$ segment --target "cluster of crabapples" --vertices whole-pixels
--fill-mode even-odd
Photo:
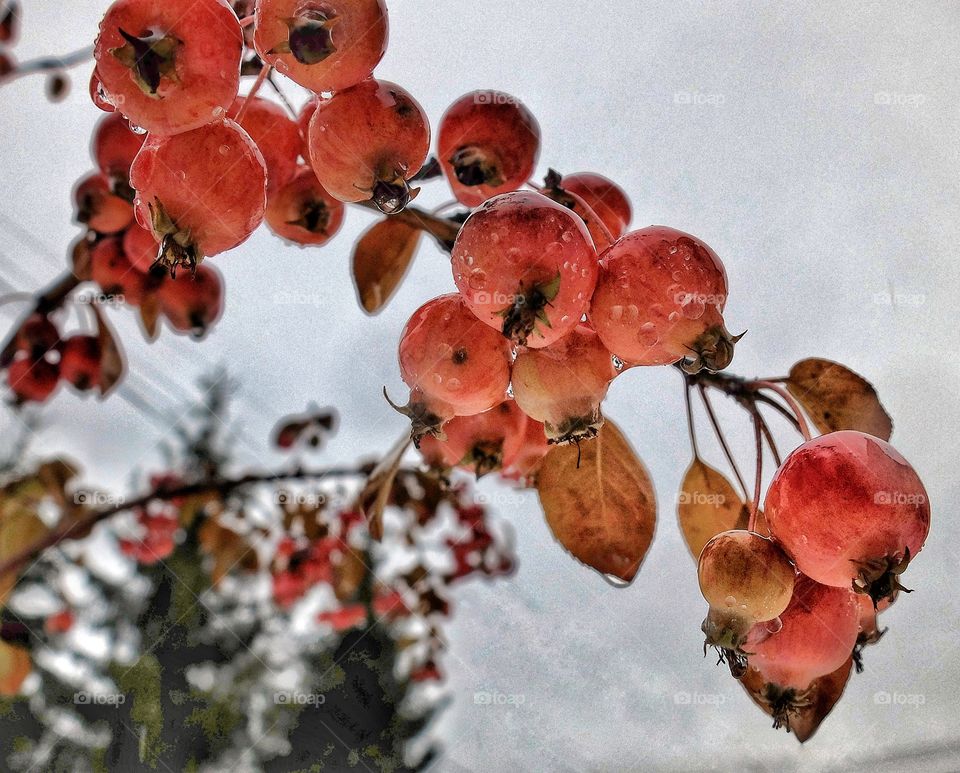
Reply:
[[[428,461],[447,466],[461,465],[481,474],[501,467],[514,477],[530,477],[551,443],[577,442],[594,437],[602,423],[601,404],[613,379],[627,367],[678,364],[688,372],[723,369],[731,362],[735,338],[727,332],[722,316],[727,290],[725,271],[719,257],[699,239],[671,228],[654,226],[628,232],[630,204],[621,188],[596,174],[549,176],[544,189],[500,192],[482,201],[465,221],[452,248],[453,276],[458,292],[434,298],[416,311],[403,332],[398,350],[401,374],[412,393],[403,411],[412,418],[413,434]],[[461,182],[460,201],[478,201],[483,192]]]
[[[881,636],[876,616],[904,590],[897,579],[924,544],[930,526],[930,509],[923,483],[908,462],[883,439],[846,429],[817,437],[796,448],[777,471],[766,494],[764,517],[769,536],[746,530],[729,530],[713,537],[701,550],[698,567],[699,584],[710,610],[703,624],[707,644],[718,648],[737,679],[753,668],[766,686],[763,696],[777,723],[788,726],[792,714],[802,707],[816,680],[832,673]]]

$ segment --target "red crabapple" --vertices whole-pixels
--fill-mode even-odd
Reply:
[[[661,226],[652,226],[627,234],[601,255],[599,277],[591,305],[590,321],[607,347],[620,358],[631,365],[659,365],[679,362],[687,372],[722,370],[729,365],[737,337],[731,336],[725,328],[722,313],[726,301],[727,285],[725,270],[716,253],[697,238],[677,230]]]
[[[308,100],[300,110],[297,121],[301,137],[301,156],[308,165],[312,162],[310,160],[309,141],[309,130],[310,122],[322,98],[314,96]]]
[[[801,574],[797,577],[791,602],[779,617],[780,627],[774,632],[762,623],[753,628],[744,646],[750,666],[759,670],[767,682],[796,698],[817,678],[838,669],[850,656],[856,643],[859,623],[859,611],[854,592],[849,590],[822,585]]]
[[[104,116],[98,123],[92,142],[93,156],[102,174],[116,186],[127,188],[130,166],[143,144],[146,135],[136,133],[131,130],[126,119],[119,113],[111,113]]]
[[[137,270],[143,273],[148,273],[157,261],[160,245],[150,230],[142,227],[134,221],[126,230],[123,235],[122,242],[123,250],[128,259]]]
[[[124,302],[132,306],[140,306],[147,288],[147,277],[133,266],[125,255],[119,238],[102,239],[91,251],[91,279],[98,284],[105,295],[121,297]]]
[[[102,234],[113,234],[121,231],[133,221],[133,209],[128,201],[112,193],[107,178],[100,174],[94,174],[83,179],[76,187],[74,197],[77,211],[75,219],[92,230]]]
[[[339,200],[346,202],[373,201],[386,215],[401,211],[414,196],[407,182],[420,170],[429,153],[430,133],[428,119],[423,109],[409,93],[394,83],[370,79],[319,102],[310,122],[309,133],[310,164],[323,187]]]
[[[488,410],[504,400],[510,379],[511,348],[508,341],[475,318],[459,294],[447,294],[431,300],[415,311],[402,333],[399,346],[399,362],[402,379],[411,389],[420,391],[421,404],[411,402],[407,409],[422,415],[428,413],[442,418],[445,414],[472,415]],[[420,436],[425,431],[439,428],[415,426],[413,435]]]
[[[20,401],[44,402],[52,395],[56,388],[59,380],[59,370],[57,365],[51,363],[44,359],[34,360],[27,358],[13,360],[7,371],[7,381],[12,391]]]
[[[527,183],[535,167],[540,147],[540,127],[530,111],[517,99],[509,95],[493,91],[474,91],[461,97],[449,107],[441,120],[438,133],[438,153],[442,169],[458,201],[473,208],[496,194],[517,190]]]
[[[80,391],[85,391],[98,385],[100,381],[101,365],[101,346],[97,337],[86,335],[75,335],[70,337],[65,341],[61,352],[60,369],[60,377],[65,381]]]
[[[550,449],[543,424],[526,416],[520,444],[513,444],[504,450],[501,475],[504,479],[517,481],[525,485],[532,481],[544,458]]]
[[[519,352],[512,368],[512,383],[514,399],[526,415],[544,424],[548,439],[556,444],[595,436],[603,421],[600,408],[610,383],[617,374],[611,355],[594,331],[585,325],[579,325],[564,337],[549,346]]]
[[[32,313],[24,322],[16,333],[15,346],[17,351],[25,353],[29,359],[36,360],[41,359],[61,341],[58,328],[46,315],[39,313]]]
[[[338,231],[342,225],[345,213],[345,205],[325,191],[309,166],[302,166],[291,180],[281,188],[269,200],[265,215],[265,221],[272,232],[284,239],[302,245],[322,245],[331,239]]]
[[[820,583],[867,592],[875,602],[892,595],[899,587],[898,576],[922,548],[930,527],[930,506],[923,484],[909,463],[886,441],[855,431],[840,431],[821,436],[801,445],[789,455],[770,483],[764,510],[771,533],[797,564],[798,569]]]
[[[709,604],[710,610],[702,625],[707,644],[739,653],[750,630],[755,624],[774,620],[787,608],[793,593],[796,571],[785,554],[773,541],[747,530],[730,530],[717,535],[707,542],[701,552],[698,562],[698,576],[701,592]]]
[[[583,198],[576,194],[565,190],[561,186],[561,176],[553,170],[549,170],[542,187],[534,186],[536,190],[570,210],[582,219],[593,241],[598,254],[601,254],[613,244],[615,240],[606,224],[586,202]]]
[[[524,442],[525,418],[514,401],[509,399],[482,413],[470,416],[457,416],[443,426],[445,437],[442,441],[432,436],[425,436],[420,443],[420,451],[427,462],[436,467],[459,467],[473,472],[479,477],[502,468],[504,459],[515,458]]]
[[[255,143],[262,154],[267,173],[267,189],[268,199],[291,180],[296,171],[298,157],[301,147],[300,131],[296,123],[289,118],[283,108],[276,103],[257,97],[250,99],[238,96],[228,112],[228,117],[235,120],[241,112],[239,124]]]
[[[631,204],[626,194],[616,183],[601,175],[593,173],[577,173],[562,176],[561,185],[564,190],[578,196],[600,217],[614,239],[619,239],[628,229],[632,216]]]
[[[594,245],[581,219],[559,204],[534,191],[517,191],[499,195],[487,201],[472,213],[461,229],[452,252],[452,265],[455,282],[470,309],[485,323],[516,343],[537,348],[549,345],[576,328],[587,309],[595,286],[598,268]]]
[[[158,294],[161,310],[174,330],[190,334],[195,338],[202,338],[213,324],[220,318],[223,310],[223,282],[218,270],[207,264],[198,265],[194,273],[183,273],[174,278],[166,280],[159,288]]]
[[[290,79],[315,92],[339,92],[367,79],[381,59],[386,49],[388,29],[387,9],[383,0],[257,0],[254,42],[260,57]]]
[[[266,171],[262,155],[248,135],[234,121],[222,120],[188,132],[166,137],[149,135],[131,169],[130,181],[137,193],[135,203],[138,221],[145,227],[150,228],[161,245],[158,261],[174,270],[178,265],[195,266],[203,257],[216,255],[242,243],[262,221],[266,202]]]
[[[103,18],[95,47],[96,70],[106,99],[133,123],[155,135],[169,135],[191,130],[223,117],[238,93],[242,47],[242,32],[236,15],[225,0],[115,0]]]

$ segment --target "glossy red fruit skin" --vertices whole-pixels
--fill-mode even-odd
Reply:
[[[339,200],[346,202],[373,200],[387,214],[403,208],[410,197],[406,182],[420,170],[428,155],[430,143],[429,122],[423,109],[409,93],[394,83],[369,79],[328,99],[320,101],[310,121],[309,134],[310,164],[323,187]]]
[[[441,440],[433,436],[424,437],[420,444],[420,451],[426,461],[433,466],[444,468],[459,467],[474,473],[479,477],[502,468],[505,459],[515,459],[524,443],[526,424],[525,417],[513,400],[505,400],[492,408],[482,413],[470,416],[458,416],[447,422],[443,428],[445,438]]]
[[[594,436],[602,423],[600,405],[605,397],[610,383],[617,374],[611,355],[594,331],[586,325],[582,324],[548,347],[520,350],[513,365],[511,378],[514,399],[527,416],[544,424],[548,438],[553,442],[567,442],[581,438]]]
[[[20,401],[44,402],[55,392],[59,379],[59,370],[57,366],[43,359],[37,360],[24,358],[14,360],[10,365],[7,371],[7,382],[13,392]]]
[[[438,156],[443,172],[457,199],[466,206],[475,207],[497,194],[517,190],[527,183],[536,165],[540,147],[540,127],[532,114],[517,98],[495,91],[475,91],[464,95],[454,102],[442,117],[438,132]]]
[[[716,253],[696,237],[665,226],[652,226],[628,233],[601,255],[599,276],[591,305],[590,322],[608,348],[625,362],[632,365],[664,365],[682,361],[692,372],[701,369],[718,370],[727,366],[732,358],[734,339],[726,332],[722,315],[727,296],[727,280],[723,265]]]
[[[407,385],[422,392],[427,399],[449,405],[456,415],[472,415],[486,411],[502,401],[507,391],[512,354],[510,345],[504,338],[481,323],[472,315],[458,294],[447,294],[434,299],[420,307],[409,320],[401,336],[399,348],[399,361],[401,376]]]
[[[586,172],[566,175],[561,179],[563,189],[578,196],[597,214],[609,231],[614,240],[619,239],[627,230],[632,218],[632,208],[628,197],[621,187],[614,182],[599,174]]]
[[[127,121],[120,113],[110,113],[99,120],[92,142],[92,152],[94,159],[103,175],[109,179],[127,185],[130,167],[145,140],[145,135],[132,132]]]
[[[96,107],[102,111],[108,113],[113,113],[117,109],[107,100],[97,71],[94,67],[89,83],[89,93],[91,100]]]
[[[91,251],[91,279],[98,284],[105,295],[121,297],[126,304],[137,307],[142,303],[147,287],[147,277],[134,267],[125,255],[119,238],[102,239]]]
[[[133,266],[142,273],[149,272],[157,260],[160,245],[150,230],[141,227],[138,223],[134,222],[125,230],[122,240],[123,251]]]
[[[767,681],[783,689],[804,690],[818,677],[832,672],[841,666],[850,657],[857,640],[859,624],[859,607],[854,593],[849,590],[822,585],[802,575],[798,575],[790,603],[779,618],[783,626],[774,634],[761,623],[754,627],[744,647],[750,666],[758,669]]]
[[[111,192],[109,181],[102,174],[93,174],[80,181],[74,191],[77,221],[85,225],[92,230],[102,234],[115,234],[126,228],[133,220],[133,210],[129,202]]]
[[[227,114],[228,118],[235,119],[243,111],[239,124],[255,143],[262,154],[267,172],[267,191],[268,199],[292,179],[297,170],[297,160],[301,147],[301,139],[298,125],[289,118],[281,106],[273,102],[257,97],[249,100],[245,97],[237,97]]]
[[[270,198],[265,215],[265,221],[273,233],[290,242],[302,245],[322,245],[329,241],[341,228],[345,214],[345,205],[330,195],[321,185],[310,167],[302,166],[293,178]]]
[[[529,485],[534,479],[544,458],[550,449],[543,424],[525,416],[521,441],[504,448],[501,477],[507,480],[516,481],[522,485]]]
[[[254,42],[258,53],[264,61],[275,66],[279,72],[314,92],[337,92],[347,89],[368,78],[385,53],[388,35],[388,16],[385,2],[380,0],[260,0],[256,4]],[[312,63],[301,61],[292,53],[277,51],[290,43],[291,23],[306,21],[304,13],[323,12],[327,18],[334,17],[335,21],[329,28],[328,40],[334,50],[326,56]]]
[[[81,335],[75,335],[70,337],[65,341],[61,352],[60,369],[60,377],[66,382],[81,391],[86,391],[98,385],[100,381],[101,367],[101,347],[99,341],[95,336]]]
[[[225,0],[116,0],[103,17],[95,46],[96,70],[106,99],[133,123],[155,135],[169,135],[192,130],[224,116],[238,92],[242,49],[242,32],[236,15]],[[121,29],[133,36],[152,34],[164,38],[169,55],[165,73],[161,70],[154,94],[149,84],[138,82],[133,71],[113,51],[133,53],[131,44],[120,33]],[[150,61],[142,56],[136,59],[142,62]]]
[[[131,168],[130,181],[137,193],[135,205],[138,222],[144,227],[150,229],[164,248],[160,259],[168,265],[188,264],[205,256],[213,256],[237,246],[248,238],[263,219],[266,203],[266,171],[262,155],[250,137],[234,121],[222,120],[188,132],[169,137],[149,136]]]
[[[310,166],[309,135],[309,130],[310,122],[318,106],[322,100],[318,97],[314,96],[307,101],[300,110],[297,121],[301,137],[301,157],[306,164]]]
[[[161,310],[172,328],[177,332],[186,333],[197,339],[202,338],[219,319],[222,315],[224,304],[224,291],[223,282],[220,272],[208,264],[203,264],[197,267],[195,274],[180,272],[175,279],[168,279],[162,284],[157,292]]]
[[[533,348],[547,347],[574,329],[588,309],[598,273],[597,256],[591,239],[581,219],[559,204],[534,191],[516,191],[495,196],[475,210],[463,225],[452,252],[452,268],[455,282],[467,304],[477,317],[515,342]]]
[[[890,578],[884,574],[908,554],[912,560],[921,549],[930,527],[930,504],[922,481],[907,461],[888,442],[856,431],[838,431],[812,439],[792,452],[771,481],[764,510],[772,535],[792,557],[801,572],[826,585],[849,588],[865,574],[868,584]],[[892,589],[876,587],[876,599],[887,597]]]

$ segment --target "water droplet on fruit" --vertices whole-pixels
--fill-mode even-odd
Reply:
[[[468,255],[465,259],[465,261],[466,265],[471,266],[473,265],[475,260],[474,256],[470,255]]]
[[[230,149],[229,145],[225,144],[224,144],[219,147],[219,153],[224,156],[229,155],[230,151]]]
[[[610,308],[610,319],[615,322],[621,321],[623,314],[623,306],[619,305],[615,305]]]
[[[680,306],[681,312],[686,319],[696,320],[703,316],[706,308],[706,305],[703,299],[695,294],[691,293],[687,294]]]
[[[625,365],[625,363],[620,358],[615,355],[612,356],[612,361],[614,368],[618,371],[622,371]]]
[[[672,245],[669,249],[669,253],[672,255],[677,253],[678,249],[676,245]]]
[[[641,326],[637,335],[637,340],[643,345],[652,347],[658,344],[660,340],[660,338],[655,325],[651,322],[647,322]]]
[[[626,308],[626,321],[629,323],[635,322],[639,317],[639,308],[634,304],[629,304]],[[650,323],[646,323],[651,327]]]
[[[495,244],[499,243],[500,239],[500,235],[498,233],[494,232],[490,234],[490,240]]]
[[[623,580],[622,578],[609,574],[602,574],[603,579],[611,586],[617,589],[623,589],[630,586],[631,582]]]
[[[573,235],[569,232],[564,232],[561,237],[564,242],[569,243],[573,240]]]
[[[460,389],[462,385],[461,381],[456,378],[451,378],[447,384],[447,389],[452,392]]]
[[[440,385],[443,383],[443,379],[442,375],[436,373],[433,375],[433,379],[435,383],[435,384]]]
[[[484,289],[487,277],[484,271],[477,269],[471,275],[468,283],[470,288],[475,291],[480,291]]]
[[[777,633],[783,628],[783,624],[781,618],[777,617],[772,620],[766,622],[764,626],[767,631],[771,633]]]
[[[672,311],[668,316],[668,321],[672,323],[677,322],[681,315],[676,311]]]
[[[176,176],[182,181],[186,180],[187,176],[186,172],[184,170],[180,170],[176,172]]]
[[[140,135],[144,135],[148,133],[146,129],[128,121],[128,125],[130,130],[134,133]]]
[[[507,252],[506,257],[509,262],[514,263],[518,263],[521,258],[521,250],[516,247],[511,247]]]
[[[735,596],[729,595],[725,598],[724,602],[727,607],[733,607],[737,604]]]
[[[679,271],[674,271],[672,274],[672,278],[675,282],[679,282],[680,281],[682,277],[682,273]]]
[[[214,119],[219,119],[223,117],[226,113],[225,107],[218,106],[212,109],[212,115]]]

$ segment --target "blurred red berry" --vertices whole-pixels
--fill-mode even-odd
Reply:
[[[223,282],[219,271],[206,264],[198,266],[195,273],[182,272],[174,279],[167,279],[157,291],[161,309],[171,326],[177,331],[191,334],[194,338],[202,338],[219,319],[223,310]]]
[[[93,388],[99,384],[101,368],[101,346],[97,337],[85,335],[77,335],[67,338],[61,351],[60,370],[60,377],[65,381],[80,391],[85,391]]]
[[[141,227],[138,223],[132,222],[125,231],[122,240],[123,250],[131,264],[139,271],[147,274],[156,263],[159,250],[159,244],[151,231]]]
[[[105,295],[119,297],[126,303],[132,306],[140,306],[147,288],[147,277],[133,266],[126,256],[119,238],[108,238],[98,243],[91,252],[91,279],[98,284]]]
[[[37,360],[43,358],[47,352],[55,348],[61,339],[58,328],[46,315],[38,313],[32,313],[23,323],[16,334],[15,343],[17,351],[25,353],[29,359]]]
[[[133,210],[130,202],[114,194],[111,190],[109,182],[102,174],[97,173],[89,176],[80,181],[74,191],[74,199],[76,207],[76,220],[100,234],[112,234],[120,232],[133,221]]]
[[[304,166],[297,171],[296,175],[269,200],[264,219],[273,233],[291,242],[303,245],[322,245],[331,239],[339,230],[342,225],[345,213],[344,204],[330,195],[321,185],[310,167]]]
[[[493,197],[475,210],[463,225],[453,249],[452,265],[455,282],[470,309],[484,322],[518,344],[540,348],[557,341],[576,327],[587,310],[597,277],[598,265],[593,243],[581,219],[561,205],[536,192],[517,191]]]
[[[157,135],[170,135],[195,129],[224,116],[238,92],[243,37],[237,17],[226,0],[116,0],[103,17],[95,48],[96,69],[106,100],[110,102],[133,123]]]
[[[259,0],[256,5],[254,40],[257,52],[266,63],[274,65],[279,72],[314,92],[340,92],[368,78],[386,50],[388,28],[387,9],[383,0],[327,0],[323,2],[304,2],[300,0]]]
[[[590,322],[608,349],[630,365],[659,365],[680,362],[688,372],[721,370],[730,364],[738,337],[731,336],[725,327],[722,314],[727,298],[727,282],[724,267],[716,253],[700,240],[683,232],[661,226],[652,226],[627,234],[601,255],[599,277],[590,310]]]
[[[472,472],[479,477],[502,468],[504,458],[514,459],[525,440],[525,417],[513,400],[506,400],[491,409],[477,415],[456,417],[447,422],[443,428],[445,439],[441,440],[431,436],[424,437],[420,445],[421,454],[428,463],[437,467],[458,467]]]
[[[239,114],[241,119],[238,123],[247,133],[259,149],[263,157],[267,174],[267,187],[268,199],[289,182],[293,177],[297,168],[297,161],[301,148],[301,140],[299,126],[288,117],[283,108],[275,103],[258,97],[251,99],[244,97],[237,97],[228,113],[228,117],[235,120]]]
[[[311,164],[309,146],[309,130],[310,122],[322,98],[314,96],[307,101],[301,109],[298,118],[298,125],[301,137],[301,157],[307,165]]]
[[[216,255],[243,243],[262,221],[266,203],[266,171],[262,156],[250,137],[234,121],[222,120],[173,137],[149,136],[131,168],[130,181],[137,193],[135,202],[138,221],[150,229],[161,244],[159,259],[163,265],[173,268],[182,265],[192,267],[204,257]]]
[[[309,136],[310,164],[323,187],[339,200],[349,202],[372,200],[387,215],[402,210],[412,197],[408,182],[421,168],[429,153],[430,133],[428,119],[423,109],[408,92],[393,83],[370,79],[319,103],[310,121]]]
[[[14,360],[10,365],[7,371],[7,382],[16,397],[21,401],[44,402],[52,395],[56,388],[59,380],[59,371],[58,366],[43,359],[33,360],[24,358]]]
[[[67,608],[48,617],[44,624],[44,630],[49,635],[54,635],[63,634],[69,631],[73,626],[75,621],[73,611]]]
[[[446,112],[440,122],[438,134],[438,152],[442,169],[458,201],[473,208],[495,195],[519,189],[527,183],[535,167],[540,147],[540,127],[530,111],[515,97],[495,91],[474,91],[459,98]]]
[[[533,480],[540,465],[550,448],[547,440],[544,425],[540,422],[526,416],[521,442],[504,450],[502,477],[509,480],[514,480],[526,485]]]

